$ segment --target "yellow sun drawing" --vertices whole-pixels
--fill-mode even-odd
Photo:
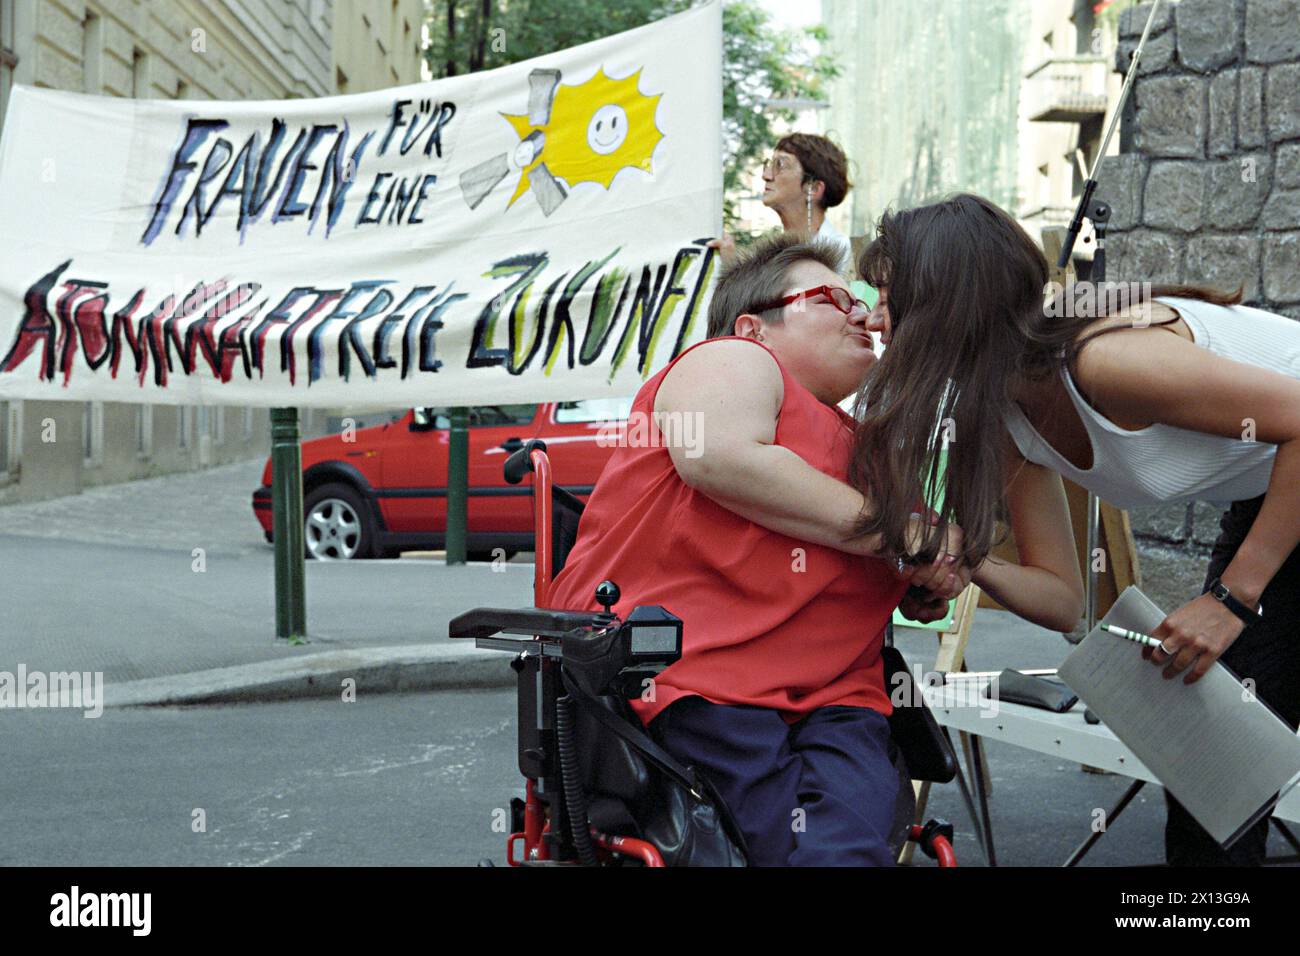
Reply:
[[[548,123],[534,126],[527,115],[502,114],[522,140],[539,131],[544,138],[541,148],[528,164],[523,167],[517,187],[507,206],[512,205],[530,186],[530,173],[544,162],[551,175],[567,182],[570,188],[581,182],[595,182],[608,189],[619,170],[630,167],[650,171],[652,153],[663,135],[656,126],[655,116],[660,94],[645,96],[637,89],[640,70],[623,79],[612,80],[600,68],[590,80],[574,86],[560,85],[555,95]]]

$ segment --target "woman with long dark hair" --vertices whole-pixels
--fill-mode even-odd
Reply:
[[[936,551],[948,522],[963,528],[963,561],[974,570],[973,580],[1005,606],[1031,621],[1069,631],[1077,621],[1081,588],[1061,474],[1120,507],[1205,500],[1234,502],[1223,519],[1202,595],[1170,614],[1155,633],[1163,648],[1143,652],[1170,677],[1194,682],[1220,658],[1295,729],[1300,711],[1300,322],[1240,305],[1241,297],[1194,286],[1079,286],[1045,299],[1049,266],[1037,245],[1009,215],[982,197],[959,195],[942,202],[885,215],[858,265],[862,276],[882,293],[868,325],[889,344],[860,394],[851,480],[871,492],[876,508],[860,522],[860,532],[881,534],[888,548],[903,544],[910,504],[943,491],[941,514],[923,554]],[[1226,852],[1169,797],[1166,855],[1173,864],[1248,864],[1262,862],[1269,823],[1262,821]],[[990,557],[1000,520],[1016,535],[1019,564]],[[939,449],[947,442],[946,472],[939,478]]]

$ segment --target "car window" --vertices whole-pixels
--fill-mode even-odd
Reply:
[[[537,404],[507,404],[509,405],[469,406],[469,427],[480,427],[522,425],[531,423],[535,417]],[[432,427],[439,429],[450,428],[450,409],[446,407],[418,407],[413,410],[416,425],[425,425],[432,422]]]
[[[474,406],[470,408],[470,427],[489,426],[521,425],[531,423],[535,416],[537,408],[537,404],[513,404],[509,405]]]
[[[575,423],[626,420],[630,414],[634,397],[604,398],[557,403],[555,418],[557,423]]]

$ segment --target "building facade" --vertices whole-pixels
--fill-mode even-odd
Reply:
[[[334,0],[332,40],[335,91],[340,94],[366,92],[416,82],[422,78],[422,61],[424,0]]]
[[[310,97],[371,90],[420,81],[420,37],[425,5],[419,0],[0,0],[0,123],[13,83],[120,97],[235,100]],[[269,421],[266,409],[133,404],[26,401],[0,403],[0,504],[74,494],[86,487],[211,466],[264,455],[269,450]],[[304,410],[302,419],[305,436],[325,433],[338,411]]]
[[[866,235],[884,210],[914,205],[959,190],[979,192],[1007,208],[1015,208],[1017,181],[1019,70],[1030,9],[1041,0],[927,0],[822,0],[822,21],[829,35],[829,50],[841,72],[830,88],[830,107],[818,115],[821,131],[841,143],[850,161],[850,177],[855,185],[839,218],[832,219],[846,235]]]
[[[1033,237],[1041,239],[1042,229],[1069,225],[1086,176],[1099,150],[1122,87],[1122,77],[1113,71],[1118,39],[1118,26],[1126,0],[1116,0],[1098,13],[1096,0],[1038,0],[1028,14],[1019,117],[1019,154],[1016,203],[1010,210]],[[1094,248],[1090,233],[1075,247],[1080,260],[1089,262]],[[1159,51],[1150,46],[1141,66],[1145,69]],[[1108,147],[1108,154],[1118,153],[1120,141],[1118,132]]]

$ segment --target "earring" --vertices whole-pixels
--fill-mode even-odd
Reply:
[[[806,191],[807,209],[807,226],[810,236],[812,232],[812,205],[811,188],[809,187]]]

